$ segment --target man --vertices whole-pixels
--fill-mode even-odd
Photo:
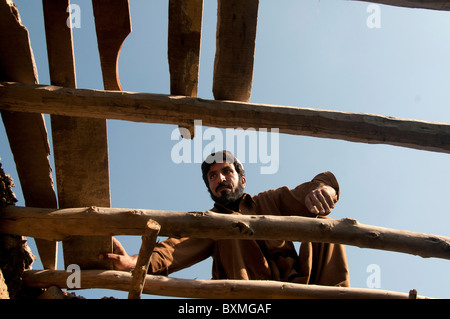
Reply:
[[[190,266],[211,256],[213,260],[212,279],[269,280],[335,286],[349,286],[349,278],[347,261],[344,246],[338,244],[318,243],[302,243],[298,254],[292,242],[281,240],[250,240],[230,239],[218,240],[195,238],[170,238],[155,246],[151,259],[148,273],[166,275]],[[339,198],[339,185],[334,175],[329,172],[320,173],[312,181],[301,184],[294,189],[283,187],[267,191],[254,196],[244,193],[246,178],[242,164],[229,151],[222,151],[210,155],[202,164],[203,179],[211,196],[215,203],[212,211],[226,214],[304,216],[315,218],[325,218],[331,212]],[[120,243],[114,238],[114,254],[108,254],[103,257],[112,260],[116,269],[129,271],[135,267],[137,256],[129,256]]]

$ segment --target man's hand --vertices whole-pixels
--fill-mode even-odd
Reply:
[[[121,244],[117,239],[113,237],[113,253],[100,254],[99,259],[111,260],[113,263],[115,271],[116,270],[126,271],[130,271],[134,269],[136,265],[138,255],[133,256],[129,256]]]
[[[312,191],[306,196],[305,200],[305,204],[309,211],[314,214],[319,215],[328,215],[334,207],[335,205],[336,192],[334,188],[330,186],[325,185],[318,188]]]

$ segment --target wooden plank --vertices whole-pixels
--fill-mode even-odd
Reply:
[[[64,166],[64,185],[62,190],[64,197],[60,202],[60,207],[67,207],[91,205],[110,206],[109,180],[109,168],[107,138],[107,124],[104,119],[82,118],[71,118],[64,121],[58,121],[56,137],[60,142],[60,157]],[[104,87],[108,90],[121,90],[118,72],[118,60],[123,41],[131,30],[128,1],[93,0],[92,1]],[[70,264],[77,264],[83,269],[93,269],[98,268],[109,269],[113,267],[110,261],[97,259],[97,256],[101,253],[113,251],[111,236],[89,236],[87,237],[73,237],[63,242],[65,260],[66,266]]]
[[[217,26],[216,41],[216,52],[214,64],[213,91],[215,99],[220,100],[230,100],[248,102],[250,99],[252,88],[255,45],[257,26],[259,0],[218,0]]]
[[[178,95],[196,97],[198,92],[199,68],[200,58],[201,36],[203,5],[203,0],[169,0],[169,15],[168,38],[168,57],[170,77],[170,93],[173,95]],[[184,134],[183,128],[179,131],[184,138],[193,138],[195,131],[193,121],[187,128],[190,134]]]
[[[56,180],[57,178],[59,207],[63,208],[76,206],[95,205],[109,206],[109,180],[106,138],[106,121],[101,119],[90,119],[74,117],[52,115],[51,118]],[[43,4],[50,74],[52,84],[73,88],[76,88],[76,80],[72,33],[72,29],[65,24],[70,20],[69,0],[43,0]],[[112,268],[111,263],[95,258],[99,253],[112,251],[112,239],[108,237],[81,238],[76,237],[63,241],[64,258],[65,266],[72,264],[78,264],[82,269],[105,268]]]
[[[200,55],[203,0],[169,0],[169,7],[168,50],[168,56],[170,76],[170,91],[172,95],[179,95],[196,97],[198,92],[198,83]]]
[[[229,101],[216,101],[194,98],[144,93],[110,92],[81,89],[76,90],[51,86],[28,85],[15,83],[0,83],[0,109],[4,110],[43,113],[123,120],[139,122],[186,125],[192,122],[192,118],[201,120],[203,125],[222,128],[265,128],[269,130],[276,127],[280,133],[338,139],[355,142],[392,145],[436,152],[450,153],[450,124],[396,118],[377,115],[305,108]]]
[[[287,240],[291,241],[336,243],[366,248],[385,250],[411,254],[423,257],[432,257],[450,260],[450,237],[426,234],[404,230],[397,230],[361,224],[356,219],[346,218],[337,220],[294,216],[250,215],[230,215],[211,212],[184,212],[138,209],[103,208],[96,207],[84,208],[73,208],[60,210],[11,206],[3,209],[0,218],[0,232],[29,235],[34,237],[57,240],[73,235],[89,236],[94,235],[101,236],[106,234],[119,235],[143,235],[148,219],[155,220],[161,227],[159,236],[178,237],[189,237],[219,239]]]
[[[76,206],[97,205],[108,207],[110,206],[108,159],[108,150],[106,140],[107,129],[105,120],[70,117],[63,120],[52,121],[55,161],[55,170],[57,174],[59,207],[63,208]],[[112,252],[112,239],[109,235],[105,237],[91,237],[87,238],[73,237],[63,241],[65,267],[71,264],[77,264],[82,269],[112,269],[112,263],[96,258],[99,253]]]
[[[309,285],[274,281],[244,280],[208,280],[172,278],[161,276],[147,275],[143,292],[147,294],[188,298],[227,299],[409,299],[409,293],[391,291],[376,289]],[[81,285],[82,289],[100,288],[127,291],[132,278],[131,273],[120,271],[109,271],[87,270],[81,272]],[[62,271],[38,270],[29,270],[24,273],[23,278],[25,285],[37,288],[55,286],[67,288],[67,280],[70,273]],[[429,297],[418,295],[416,299],[429,299]]]
[[[43,114],[36,114],[1,111],[2,118],[16,165],[17,172],[19,177],[24,198],[26,205],[38,207],[57,207],[56,198],[48,155],[50,151],[47,133],[44,120]],[[2,46],[0,53],[0,79],[28,83],[38,83],[38,76],[29,39],[28,31],[21,21],[19,13],[12,1],[2,0],[0,4],[0,42]],[[56,269],[57,255],[57,243],[44,240],[36,239],[36,244],[44,268]]]
[[[119,73],[118,64],[120,52],[123,44],[126,38],[131,32],[131,25],[129,5],[128,0],[92,0],[95,21],[96,31],[104,85],[105,90],[122,90],[119,78]]]

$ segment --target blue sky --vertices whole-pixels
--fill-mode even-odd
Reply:
[[[280,1],[260,0],[252,97],[250,102],[368,113],[438,122],[450,123],[450,30],[450,13],[379,5],[380,28],[369,28],[366,22],[372,13],[367,11],[369,3],[337,0]],[[332,218],[352,217],[365,224],[448,236],[449,210],[447,202],[450,185],[449,155],[384,145],[371,145],[338,140],[286,135],[279,135],[279,143],[273,146],[279,157],[279,170],[274,174],[260,174],[262,162],[244,163],[247,175],[247,192],[251,194],[286,185],[292,187],[309,180],[322,171],[330,170],[337,176],[342,190],[341,199],[332,213]],[[108,121],[111,201],[112,207],[189,211],[210,209],[213,205],[201,178],[199,163],[174,163],[170,152],[179,141],[170,139],[177,126]],[[131,0],[130,4],[133,31],[124,44],[119,61],[121,83],[124,91],[170,94],[167,55],[167,21],[168,1]],[[347,246],[352,287],[366,288],[370,265],[377,265],[380,272],[380,289],[406,292],[414,288],[419,294],[434,297],[449,298],[448,260],[428,259],[404,254]],[[78,88],[103,89],[91,5],[87,0],[73,1],[81,7],[81,28],[73,29]],[[29,30],[41,84],[50,84],[41,1],[16,0],[23,23]],[[212,85],[216,22],[216,1],[205,0],[204,9],[199,87],[198,97],[213,100]],[[4,170],[14,178],[20,205],[24,205],[17,175],[3,127],[0,128],[1,157]],[[211,259],[172,275],[172,277],[210,279]],[[84,290],[76,293],[92,299],[110,295],[125,299],[128,293],[101,290]],[[129,253],[138,253],[140,237],[120,237]],[[203,127],[198,136],[204,137],[209,128]],[[38,260],[33,267],[38,270],[41,266]],[[34,244],[30,239],[30,245],[37,255]],[[61,259],[57,267],[64,267]]]

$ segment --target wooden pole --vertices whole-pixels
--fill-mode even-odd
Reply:
[[[172,278],[161,276],[147,275],[142,293],[148,294],[189,298],[228,299],[347,299],[409,299],[409,294],[405,293],[374,289],[309,285],[274,281],[219,280],[196,280]],[[127,272],[118,271],[84,270],[81,274],[81,289],[100,288],[127,291],[133,276]],[[38,270],[27,270],[23,276],[23,281],[26,286],[44,288],[52,286],[67,288],[67,277],[71,274],[64,271]],[[416,299],[423,299],[428,298],[420,295]]]
[[[204,212],[182,212],[135,209],[102,208],[94,207],[57,210],[11,206],[7,206],[0,214],[0,233],[16,234],[52,240],[61,240],[72,235],[89,236],[118,235],[142,235],[148,220],[152,219],[161,225],[160,236],[209,238],[214,239],[251,239],[258,240],[262,239],[298,241],[303,242],[315,242],[336,243],[361,247],[406,253],[423,257],[430,257],[450,259],[450,237],[425,234],[404,230],[397,230],[361,224],[354,219],[346,218],[339,220],[293,216],[249,215],[234,215],[220,214],[208,211]]]
[[[356,142],[393,145],[431,151],[450,153],[450,124],[404,119],[360,113],[354,113],[286,106],[279,106],[231,101],[206,100],[197,98],[143,93],[120,92],[62,88],[53,86],[33,85],[3,82],[0,86],[0,110],[42,113],[123,120],[139,122],[184,125],[192,125],[192,119],[202,120],[202,125],[223,128],[255,128],[278,129],[280,133],[339,139]]]
[[[143,236],[142,237],[142,243],[136,264],[136,266],[132,273],[132,281],[131,286],[129,292],[128,299],[139,299],[141,296],[143,290],[148,269],[150,262],[150,258],[152,254],[153,250],[156,245],[156,241],[160,230],[160,225],[156,222],[152,220],[149,220],[146,225],[146,228]]]

